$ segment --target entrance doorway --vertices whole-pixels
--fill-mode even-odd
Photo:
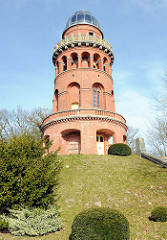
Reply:
[[[97,146],[97,154],[100,155],[104,155],[104,137],[102,135],[98,135],[96,136]]]

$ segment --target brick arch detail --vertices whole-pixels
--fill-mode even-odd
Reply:
[[[92,90],[93,106],[95,108],[106,109],[106,102],[105,91],[104,87],[101,83],[95,82],[92,86]],[[98,101],[99,101],[99,105],[101,106],[98,106]],[[98,99],[99,97],[99,100]]]
[[[90,63],[89,58],[90,60],[90,55],[89,51],[84,51],[83,53],[82,51],[81,58],[81,67],[85,68],[90,67]]]
[[[74,47],[76,48],[71,48],[67,49],[58,56],[57,61],[59,61],[59,71],[56,71],[56,76],[64,71],[65,65],[67,65],[66,67],[67,69],[65,70],[68,70],[76,68],[92,68],[99,69],[108,73],[108,74],[112,74],[110,67],[111,67],[112,63],[110,57],[103,51],[98,49],[95,51],[96,50],[92,47],[88,48],[84,47]],[[87,61],[85,61],[86,59],[83,61],[82,62],[83,58],[82,58],[85,53],[87,54]],[[73,61],[73,55],[77,55],[77,61]],[[63,59],[63,57],[67,59],[66,64],[65,63]],[[55,63],[55,68],[56,66],[56,61]],[[105,61],[105,65],[104,63]]]
[[[108,149],[110,147],[111,143],[111,137],[113,142],[112,141],[112,145],[115,141],[115,132],[113,130],[106,128],[100,128],[102,129],[97,129],[96,132],[96,136],[98,135],[102,135],[104,139],[104,151],[107,155]]]
[[[68,109],[72,109],[72,104],[77,103],[78,103],[78,108],[80,105],[80,86],[77,82],[73,82],[69,84],[67,88],[67,105]]]
[[[61,134],[63,143],[64,143],[62,147],[63,147],[63,151],[68,154],[80,154],[81,144],[81,137],[80,130],[76,129],[67,129],[61,132]]]
[[[70,69],[74,68],[78,68],[78,53],[76,52],[72,52],[70,55],[70,59],[68,60],[71,60],[71,68]]]

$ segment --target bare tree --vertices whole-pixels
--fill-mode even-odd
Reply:
[[[43,108],[39,107],[34,109],[29,113],[27,118],[32,130],[35,132],[39,132],[41,138],[43,137],[42,126],[44,120],[47,116],[51,114],[51,111],[49,109],[45,108]]]
[[[128,126],[127,133],[127,143],[131,148],[133,153],[134,152],[135,152],[136,147],[135,140],[138,136],[139,138],[139,129],[135,128],[131,127],[133,126]]]
[[[43,137],[42,130],[42,125],[43,121],[49,114],[50,113],[48,109],[44,108],[36,108],[34,109],[30,112],[24,110],[20,107],[17,107],[17,109],[12,111],[7,111],[9,110],[4,109],[0,111],[0,139],[9,138],[13,136],[13,135],[17,135],[18,136],[24,134],[29,134],[33,135],[38,139]]]
[[[151,122],[150,127],[148,130],[148,137],[149,139],[148,144],[151,146],[152,150],[151,150],[154,154],[162,156],[167,156],[167,121],[166,117],[158,117],[153,121]]]
[[[29,124],[27,120],[27,117],[28,113],[25,109],[24,111],[20,106],[18,107],[17,108],[17,109],[12,111],[10,115],[11,116],[10,119],[11,123],[12,121],[12,126],[14,134],[19,135],[21,135],[28,132],[29,130]]]
[[[2,139],[10,137],[13,133],[13,129],[10,119],[11,121],[11,116],[10,112],[5,109],[1,110],[0,111],[0,139]]]
[[[164,76],[162,79],[162,88],[157,95],[156,99],[155,97],[155,108],[157,112],[157,115],[154,120],[150,120],[150,124],[148,128],[147,137],[147,142],[151,147],[151,153],[162,156],[167,156],[167,71],[165,71]]]
[[[164,75],[164,77],[162,79],[162,87],[156,99],[156,108],[159,108],[157,109],[163,113],[163,114],[167,116],[167,70],[165,70]]]

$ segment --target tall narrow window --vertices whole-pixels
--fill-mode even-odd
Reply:
[[[95,87],[94,86],[93,95],[93,106],[97,108],[100,108],[100,92],[99,88]]]

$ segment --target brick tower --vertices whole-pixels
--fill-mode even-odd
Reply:
[[[103,37],[99,24],[95,17],[89,11],[77,11],[67,22],[65,29],[62,35],[62,40],[54,46],[53,63],[55,67],[54,93],[53,102],[53,114],[47,117],[43,123],[43,132],[46,139],[52,140],[52,145],[51,150],[55,150],[60,147],[59,154],[107,154],[108,148],[112,143],[126,143],[126,132],[127,128],[125,119],[119,114],[115,112],[115,106],[112,73],[112,66],[114,59],[112,47]]]

